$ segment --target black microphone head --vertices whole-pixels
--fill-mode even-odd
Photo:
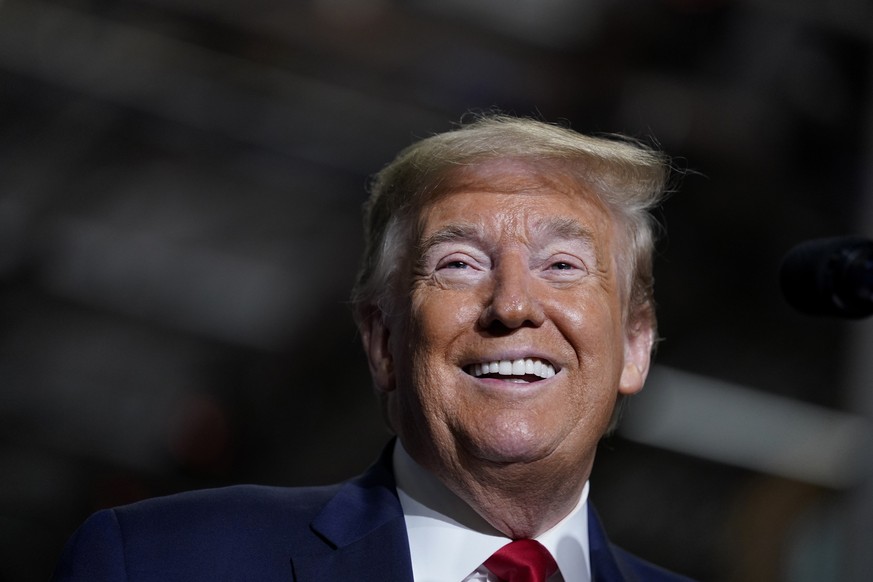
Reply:
[[[780,281],[783,294],[788,303],[798,311],[806,314],[850,318],[861,318],[873,314],[873,241],[857,236],[846,236],[811,240],[798,245],[788,252],[783,260],[780,272]]]

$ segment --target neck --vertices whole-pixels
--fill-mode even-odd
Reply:
[[[455,475],[446,484],[494,527],[512,539],[534,538],[553,527],[571,512],[577,504],[587,479],[587,471],[582,475],[554,475],[545,480],[542,473],[528,466],[505,465],[501,466],[478,468],[473,473],[467,472]]]
[[[589,461],[581,464],[554,458],[528,463],[498,463],[472,458],[454,460],[448,463],[425,459],[417,460],[420,465],[439,480],[448,489],[467,504],[480,517],[492,527],[511,539],[534,538],[553,527],[571,512],[577,506],[588,478],[593,461],[593,456]]]

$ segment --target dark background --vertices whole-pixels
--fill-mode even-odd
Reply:
[[[681,392],[673,399],[671,428],[691,427],[670,445],[644,429],[607,440],[592,478],[592,495],[615,541],[654,561],[705,580],[864,580],[870,571],[870,449],[866,421],[873,410],[873,329],[869,320],[847,322],[799,315],[784,304],[776,279],[781,256],[797,242],[823,236],[873,233],[871,99],[873,8],[866,0],[645,1],[571,0],[287,0],[0,0],[0,582],[46,580],[64,541],[90,512],[103,507],[186,489],[245,482],[291,485],[330,482],[350,476],[370,464],[386,440],[346,300],[360,249],[359,211],[367,178],[413,139],[448,129],[468,111],[498,110],[563,122],[582,132],[621,132],[658,142],[688,173],[661,213],[668,234],[661,242],[656,271],[662,342],[657,361],[664,371],[679,371],[697,396],[715,381],[722,396],[693,409]],[[807,414],[820,431],[786,439],[782,428]],[[709,429],[735,455],[717,451],[699,436]],[[672,395],[669,373],[646,391]],[[750,438],[753,452],[734,451],[736,435]],[[824,437],[847,427],[849,438],[834,444]],[[646,417],[645,399],[631,413]],[[802,455],[823,447],[814,463]],[[777,451],[760,461],[755,451]]]

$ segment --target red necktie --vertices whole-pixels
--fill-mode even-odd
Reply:
[[[512,542],[502,547],[484,562],[484,565],[504,582],[545,582],[548,577],[557,571],[557,564],[547,549],[537,541],[530,539],[520,539]]]

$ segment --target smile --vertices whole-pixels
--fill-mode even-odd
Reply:
[[[537,358],[528,358],[513,360],[501,360],[474,364],[467,366],[465,371],[472,376],[479,378],[486,377],[518,382],[530,382],[550,378],[556,374],[555,367],[548,362]]]

